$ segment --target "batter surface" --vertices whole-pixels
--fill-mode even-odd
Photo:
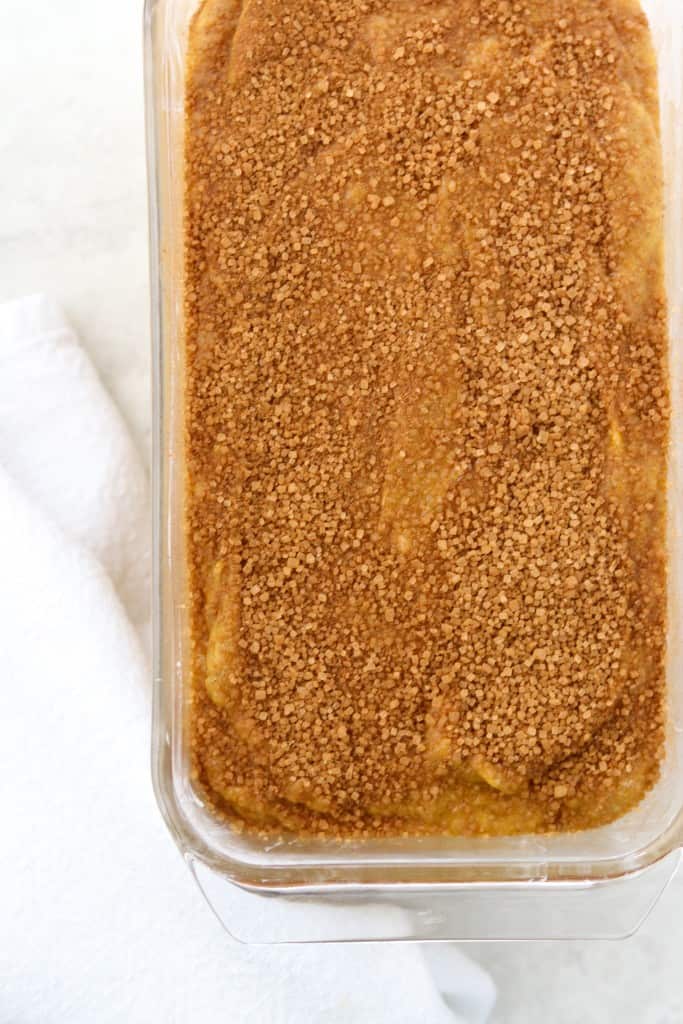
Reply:
[[[665,498],[669,411],[656,70],[647,23],[636,0],[245,0],[204,0],[192,23],[187,70],[185,319],[186,323],[187,528],[192,659],[190,730],[194,785],[215,812],[251,829],[359,836],[426,832],[489,834],[579,829],[609,822],[637,803],[657,778],[663,738],[666,589]]]

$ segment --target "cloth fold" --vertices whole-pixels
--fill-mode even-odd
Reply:
[[[124,423],[59,308],[41,296],[0,307],[0,556],[5,581],[0,590],[0,799],[5,823],[0,880],[0,1021],[40,1020],[42,1024],[150,1024],[217,1024],[226,1020],[267,1024],[383,1024],[456,1024],[485,1024],[495,999],[491,979],[452,946],[440,947],[436,987],[430,965],[415,946],[399,945],[249,949],[232,943],[212,916],[164,828],[151,791],[148,762],[149,674],[143,643],[149,586],[149,521],[147,476]]]
[[[58,307],[44,296],[38,295],[0,306],[0,465],[11,474],[20,488],[71,539],[87,549],[102,565],[120,594],[133,621],[138,624],[148,617],[150,549],[147,532],[149,494],[146,475],[136,449],[115,405],[103,387],[92,364]]]

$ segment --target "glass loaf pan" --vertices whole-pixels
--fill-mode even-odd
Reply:
[[[184,64],[188,25],[198,0],[145,0],[145,44],[154,361],[155,627],[153,774],[157,800],[169,828],[215,912],[236,938],[256,942],[392,939],[403,940],[616,937],[634,931],[674,873],[683,841],[683,688],[680,595],[683,584],[683,540],[682,536],[683,404],[678,384],[683,350],[683,7],[678,0],[643,0],[658,52],[665,179],[666,282],[669,295],[673,413],[669,471],[669,545],[668,730],[666,755],[659,784],[637,808],[611,825],[577,834],[482,839],[436,838],[348,843],[291,839],[267,843],[239,834],[207,812],[190,784],[186,742],[186,619],[183,538],[183,300],[182,229],[183,205]]]

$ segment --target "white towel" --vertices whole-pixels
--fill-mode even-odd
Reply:
[[[3,824],[0,846],[0,1020],[66,1024],[217,1024],[221,1022],[272,1024],[416,1024],[484,1024],[495,996],[489,976],[450,946],[439,955],[440,996],[418,948],[404,945],[248,949],[232,942],[212,916],[164,828],[152,796],[149,775],[149,670],[142,646],[149,572],[148,500],[145,473],[122,420],[60,311],[42,297],[0,307],[0,606],[0,802]]]
[[[148,491],[146,476],[133,444],[110,397],[105,392],[94,369],[58,307],[40,296],[0,306],[0,464],[14,479],[18,486],[69,538],[84,547],[102,564],[137,624],[148,616],[149,545],[147,541]]]

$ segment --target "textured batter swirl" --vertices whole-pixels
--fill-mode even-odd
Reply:
[[[436,4],[409,0],[204,0],[192,24],[187,74],[186,257],[187,528],[192,642],[192,756],[196,785],[215,811],[254,828],[364,836],[429,831],[470,834],[583,828],[607,822],[634,805],[657,778],[663,731],[666,586],[665,499],[669,409],[656,70],[647,24],[635,0],[448,0]]]

